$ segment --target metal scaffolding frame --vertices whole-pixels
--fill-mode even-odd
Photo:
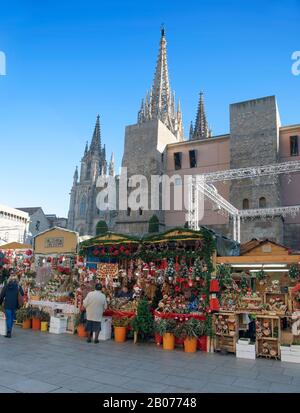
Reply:
[[[189,227],[195,230],[199,230],[199,191],[216,205],[218,209],[224,211],[232,218],[233,224],[233,239],[240,242],[240,228],[242,219],[253,218],[257,217],[264,218],[279,216],[285,216],[289,215],[296,216],[300,211],[300,205],[277,207],[261,208],[255,209],[239,210],[218,193],[217,189],[212,184],[212,182],[222,181],[226,181],[234,179],[243,179],[248,178],[252,179],[260,176],[275,175],[285,173],[292,173],[300,171],[300,161],[295,161],[291,162],[285,162],[280,164],[230,170],[213,172],[201,175],[197,175],[190,177],[189,184],[189,207],[187,216]]]
[[[248,167],[222,171],[204,173],[204,177],[206,182],[211,183],[219,181],[227,181],[235,179],[241,179],[252,178],[263,176],[277,175],[279,174],[300,172],[300,161],[288,161],[290,162],[285,162],[263,166]]]

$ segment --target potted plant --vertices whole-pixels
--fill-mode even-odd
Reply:
[[[203,322],[195,318],[191,318],[186,321],[182,323],[178,324],[177,328],[175,330],[176,335],[184,340],[184,352],[196,352],[197,348],[197,339],[203,334],[204,330],[204,326]]]
[[[75,318],[74,322],[74,326],[76,330],[79,337],[87,337],[88,333],[86,331],[86,325],[85,314],[84,312],[80,312]]]
[[[22,324],[22,328],[25,329],[30,329],[31,327],[31,309],[28,307],[25,307],[18,309],[16,313],[16,318],[17,322]]]
[[[157,346],[161,345],[163,340],[163,338],[161,334],[160,321],[161,320],[155,320],[153,324],[154,336],[155,342]]]
[[[42,332],[44,332],[48,331],[48,327],[50,320],[50,315],[46,312],[42,310],[40,313],[41,329]]]
[[[40,320],[41,314],[41,309],[40,311],[38,307],[33,307],[31,308],[32,322],[32,329],[35,330],[40,330],[41,328],[41,318]]]
[[[130,321],[128,317],[113,317],[112,322],[114,329],[114,338],[116,342],[124,342],[126,339],[126,333],[129,322]]]
[[[134,332],[135,338],[135,343],[138,336],[143,340],[147,340],[152,336],[153,332],[153,317],[150,311],[150,307],[147,299],[141,299],[138,304],[137,308],[136,315],[130,322],[130,326],[131,326]]]
[[[176,321],[172,319],[161,319],[158,323],[157,327],[157,331],[159,331],[159,333],[163,338],[163,349],[166,350],[174,350],[175,342],[174,332],[175,330],[176,325]]]

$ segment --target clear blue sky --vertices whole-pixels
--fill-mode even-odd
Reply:
[[[178,1],[174,0],[130,1],[113,0],[57,1],[13,0],[1,2],[0,17],[0,50],[7,54],[7,76],[0,76],[1,203],[13,206],[42,206],[45,212],[66,216],[68,211],[69,193],[75,166],[80,164],[86,140],[91,138],[97,113],[101,115],[102,141],[106,143],[108,155],[115,150],[117,166],[121,162],[125,126],[135,123],[141,99],[152,82],[158,50],[161,22],[165,24],[168,47],[168,57],[171,86],[181,100],[186,137],[190,121],[195,118],[199,89],[205,90],[207,115],[214,134],[228,133],[229,129],[229,103],[275,94],[278,100],[282,124],[300,123],[300,76],[296,77],[291,74],[291,53],[300,49],[299,23],[300,19],[300,1],[260,1],[256,0],[230,1],[212,0]]]

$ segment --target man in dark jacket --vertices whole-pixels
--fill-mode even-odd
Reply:
[[[19,286],[17,277],[10,277],[6,286],[4,286],[1,292],[0,297],[0,306],[4,301],[4,308],[6,317],[7,333],[8,334],[4,337],[11,338],[12,329],[14,320],[15,320],[16,312],[19,306],[19,294],[23,296],[25,295],[21,286]]]

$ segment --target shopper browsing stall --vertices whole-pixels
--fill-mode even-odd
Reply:
[[[86,310],[87,325],[86,329],[88,333],[88,337],[87,342],[91,343],[93,333],[95,333],[95,343],[99,342],[98,338],[101,328],[101,322],[103,317],[103,313],[107,307],[107,301],[105,295],[101,292],[102,288],[101,284],[95,284],[95,291],[89,292],[83,302],[83,305]]]

